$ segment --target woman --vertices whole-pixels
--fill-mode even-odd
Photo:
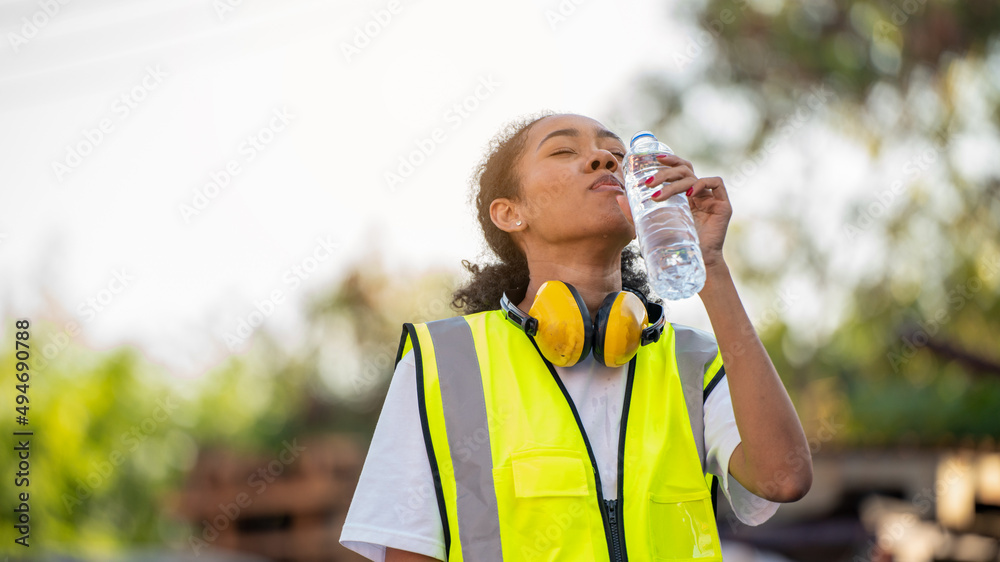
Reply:
[[[657,201],[685,192],[691,205],[708,277],[700,294],[715,335],[678,325],[667,325],[658,341],[645,343],[625,366],[606,365],[591,354],[563,367],[555,366],[534,338],[509,321],[513,307],[498,312],[504,293],[525,316],[547,280],[572,285],[593,321],[607,298],[628,287],[644,295],[649,290],[629,243],[636,234],[622,185],[623,142],[598,122],[580,115],[548,115],[514,125],[496,139],[478,171],[477,212],[486,240],[501,262],[483,267],[465,264],[472,274],[471,283],[455,292],[455,305],[467,313],[462,318],[405,328],[401,354],[341,538],[342,544],[374,560],[456,560],[528,559],[569,560],[722,559],[708,490],[716,478],[741,521],[757,525],[773,515],[777,502],[796,501],[807,493],[813,479],[809,448],[795,410],[739,299],[721,250],[732,210],[721,178],[697,178],[690,162],[669,154],[659,159],[666,166],[648,183]],[[656,305],[646,305],[652,323]]]

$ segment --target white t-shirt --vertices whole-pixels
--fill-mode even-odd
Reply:
[[[444,536],[417,405],[416,372],[411,350],[400,361],[395,370],[340,538],[342,545],[374,561],[384,562],[386,547],[418,553],[442,560],[446,559]],[[614,499],[617,495],[617,451],[627,367],[611,368],[601,365],[589,356],[574,366],[555,369],[577,409],[597,461],[604,499]],[[727,381],[724,376],[704,404],[706,464],[708,471],[720,478],[720,486],[740,520],[749,525],[760,525],[776,512],[778,504],[759,498],[728,477],[729,458],[741,440],[736,425]]]

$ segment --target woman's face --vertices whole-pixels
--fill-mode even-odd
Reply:
[[[542,243],[557,244],[582,240],[605,240],[619,244],[622,249],[635,237],[634,227],[623,187],[622,159],[627,151],[622,141],[597,121],[578,115],[554,115],[539,120],[527,131],[525,144],[518,166],[522,194],[517,204],[526,224],[522,239],[528,245]]]

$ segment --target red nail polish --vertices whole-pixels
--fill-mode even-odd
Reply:
[[[686,193],[687,196],[691,196],[691,195],[693,191],[693,187],[687,190]]]
[[[653,193],[651,197],[654,198],[658,196],[662,193],[662,190],[659,190],[654,193]]]
[[[649,176],[645,181],[646,184],[648,185],[653,182],[654,178],[654,176]]]

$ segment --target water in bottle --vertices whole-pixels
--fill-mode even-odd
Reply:
[[[670,148],[648,131],[641,131],[632,137],[629,150],[625,157],[625,188],[635,225],[641,253],[644,259],[652,288],[660,297],[670,300],[680,300],[694,295],[702,289],[706,276],[705,268],[693,219],[686,195],[682,193],[674,195],[661,203],[651,200],[651,195],[668,184],[662,184],[651,188],[646,186],[645,180],[657,171],[666,167],[657,160],[657,155],[665,153],[673,154]]]

